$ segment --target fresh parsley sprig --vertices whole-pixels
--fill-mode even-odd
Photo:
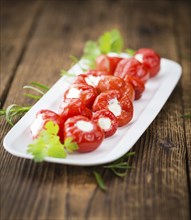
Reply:
[[[125,54],[126,53],[131,56],[134,56],[136,52],[135,50],[128,48],[125,50]]]
[[[67,152],[71,153],[77,150],[78,146],[76,142],[73,142],[72,138],[66,138],[64,144],[61,143],[59,135],[58,137],[59,126],[52,121],[50,121],[45,124],[45,128],[40,131],[38,137],[34,139],[33,143],[28,145],[27,153],[29,153],[33,155],[33,159],[37,162],[41,162],[48,156],[56,158],[64,158],[67,156]]]
[[[112,30],[112,31],[104,33],[103,35],[99,37],[97,41],[89,41],[86,43],[83,51],[84,53],[82,57],[82,59],[87,66],[91,69],[94,69],[95,67],[95,62],[97,57],[102,54],[106,54],[110,52],[121,53],[124,44],[123,39],[119,31],[115,29]]]

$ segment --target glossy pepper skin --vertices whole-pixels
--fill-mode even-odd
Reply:
[[[73,84],[65,91],[64,95],[64,99],[71,98],[78,98],[89,108],[91,108],[94,101],[97,96],[97,90],[93,87],[89,85],[83,84]],[[77,94],[73,94],[72,95],[72,90],[75,93]],[[75,92],[77,91],[77,93]]]
[[[101,71],[105,71],[109,73],[111,75],[113,75],[117,65],[118,65],[118,63],[123,59],[119,57],[114,57],[106,55],[100,55],[100,56],[96,58],[96,68]]]
[[[105,137],[109,137],[115,134],[117,130],[118,125],[118,121],[114,114],[110,111],[105,109],[101,109],[103,110],[97,111],[94,113],[93,112],[92,120],[95,121],[98,125],[99,126],[101,127],[105,134]],[[109,126],[104,126],[104,120],[109,121]]]
[[[125,82],[122,78],[115,76],[109,75],[107,76],[103,76],[101,77],[97,86],[97,89],[99,93],[110,90],[117,90],[121,92],[123,92],[125,87]]]
[[[92,111],[86,107],[84,103],[79,99],[72,98],[70,99],[63,100],[61,104],[59,109],[59,113],[62,118],[66,120],[67,119],[74,116],[79,115],[85,116],[89,118],[93,117],[92,116]]]
[[[84,74],[88,75],[101,76],[106,75],[110,75],[110,73],[106,71],[103,71],[96,69],[92,70],[87,70]]]
[[[111,90],[117,90],[122,94],[127,94],[129,97],[131,101],[133,101],[135,97],[135,92],[133,86],[129,83],[128,82],[126,83],[122,78],[115,76],[110,75],[106,76],[102,76],[102,77],[99,81],[98,86],[97,84],[97,89],[98,93],[99,93]]]
[[[122,94],[127,94],[129,98],[132,102],[135,100],[135,90],[132,84],[126,81],[125,82],[125,87]]]
[[[145,65],[143,64],[133,57],[132,58],[124,59],[119,62],[115,71],[114,75],[119,77],[123,78],[127,75],[128,75],[139,78],[141,80],[145,83],[149,78],[149,72]]]
[[[145,85],[139,78],[127,75],[124,77],[124,81],[127,83],[129,83],[133,86],[135,93],[135,100],[137,100],[141,98],[142,94],[143,93],[145,89]]]
[[[46,109],[43,109],[38,112],[37,112],[35,121],[32,124],[30,128],[32,135],[33,138],[37,138],[39,133],[42,129],[45,129],[45,126],[47,122],[51,121],[58,125],[59,126],[59,130],[58,135],[59,136],[61,141],[63,141],[63,134],[62,129],[63,131],[63,125],[64,121],[62,117],[61,117],[56,113],[50,110]]]
[[[137,53],[133,56],[142,63],[148,70],[150,74],[150,77],[153,77],[157,75],[160,69],[160,58],[159,54],[154,51],[153,49],[145,48],[141,48],[136,52]]]
[[[97,125],[97,123],[91,120],[86,117],[82,116],[75,116],[68,119],[67,120],[64,125],[64,136],[65,138],[70,137],[72,137],[74,142],[76,142],[78,145],[78,149],[77,151],[82,153],[89,152],[90,152],[98,148],[102,142],[104,138],[104,133],[102,129]],[[88,131],[85,131],[79,128],[78,124],[82,122],[84,123],[88,123],[88,126],[91,125],[92,129]]]
[[[105,71],[93,70],[89,70],[85,73],[81,74],[77,76],[73,83],[74,84],[83,84],[92,86],[96,89],[99,82],[99,80],[104,76],[106,76],[111,75],[109,73]]]
[[[78,75],[73,83],[74,84],[80,84],[89,85],[95,88],[97,87],[98,83],[102,76],[102,75],[93,74],[93,73],[91,74],[82,74]]]
[[[130,122],[133,116],[133,105],[127,94],[122,95],[119,91],[115,90],[111,90],[99,94],[95,100],[92,108],[94,112],[98,111],[102,109],[106,109],[111,111],[116,117],[118,121],[118,126],[123,126]]]

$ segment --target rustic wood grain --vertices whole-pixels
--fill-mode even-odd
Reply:
[[[181,64],[183,68],[183,74],[181,79],[182,93],[182,103],[183,101],[182,107],[183,105],[182,115],[189,114],[191,114],[191,73],[191,29],[190,25],[191,15],[191,7],[186,4],[181,4],[179,1],[176,8],[177,10],[177,16],[178,24],[176,27],[176,32],[178,36],[177,43],[179,46],[179,57]],[[188,182],[190,185],[190,190],[191,188],[191,134],[191,120],[189,119],[184,119],[184,128],[185,140],[185,144],[187,147],[187,168],[189,173]]]
[[[176,4],[166,1],[151,3],[151,1],[79,1],[70,1],[45,1],[42,13],[34,25],[33,32],[16,70],[4,107],[14,102],[21,104],[32,104],[31,100],[23,97],[22,87],[32,81],[38,81],[51,86],[59,77],[60,68],[69,68],[71,62],[68,57],[69,53],[80,57],[84,43],[89,39],[95,39],[105,31],[114,28],[118,28],[125,38],[126,47],[136,48],[142,47],[151,47],[155,49],[164,57],[181,62],[184,67],[184,75],[163,109],[149,128],[132,149],[137,153],[134,157],[129,159],[129,163],[134,167],[124,179],[117,178],[110,172],[105,170],[101,167],[86,168],[47,163],[36,164],[32,161],[14,157],[7,153],[1,146],[0,151],[1,158],[0,162],[1,172],[0,188],[1,202],[1,219],[25,220],[32,219],[45,219],[49,220],[58,219],[109,219],[150,220],[189,219],[189,211],[188,158],[190,140],[189,121],[183,120],[181,116],[189,106],[190,98],[188,94],[190,90],[189,61],[183,56],[183,52],[190,54],[186,49],[190,38],[180,34],[184,29],[183,24],[189,13],[186,2],[182,9],[180,3]],[[102,173],[109,191],[105,193],[97,188],[92,172],[95,169]],[[2,122],[1,140],[10,128],[3,120]],[[178,12],[180,20],[178,25],[175,18]],[[188,22],[185,30],[189,31]],[[9,60],[5,61],[8,67]],[[23,44],[28,43],[23,39]],[[182,16],[184,9],[186,13]],[[32,16],[32,11],[28,16]]]
[[[186,147],[185,143],[184,128],[181,116],[182,114],[181,85],[179,84],[173,93],[171,97],[157,118],[135,146],[134,149],[137,155],[133,161],[133,166],[137,168],[126,177],[126,182],[115,184],[113,181],[109,193],[109,201],[114,204],[109,210],[113,210],[111,216],[115,218],[126,216],[130,219],[189,219],[189,191],[187,181]],[[133,48],[148,47],[155,48],[162,56],[178,61],[177,44],[177,40],[174,34],[174,29],[176,24],[174,21],[174,7],[167,2],[163,2],[153,5],[148,2],[144,3],[134,4],[131,22],[126,21],[127,27],[128,38],[133,40],[131,43]],[[97,201],[95,198],[88,215],[91,216],[101,217],[99,210],[100,207],[96,206]],[[96,199],[100,198],[101,193],[97,191]],[[102,198],[102,207],[105,207],[105,202]],[[121,189],[125,189],[125,195]],[[120,200],[120,208],[117,208]],[[130,28],[131,32],[128,31]]]
[[[6,1],[2,0],[1,3],[1,69],[0,82],[1,88],[0,86],[1,107],[5,100],[9,90],[9,87],[13,79],[18,66],[19,65],[26,50],[31,37],[33,33],[35,24],[38,20],[39,14],[40,16],[42,6],[42,2],[36,1],[30,3],[27,1],[17,1],[16,4],[11,1]]]

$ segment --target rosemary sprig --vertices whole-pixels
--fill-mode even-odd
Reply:
[[[191,114],[186,114],[181,117],[186,118],[190,119],[191,118]]]
[[[41,89],[41,91],[44,90],[42,91],[47,92],[50,88],[47,86],[43,84],[36,82],[31,82],[31,85],[35,86]]]
[[[3,116],[5,116],[6,121],[12,126],[14,125],[13,120],[15,118],[18,116],[23,115],[30,110],[32,106],[23,106],[16,104],[11,104],[5,109],[0,109],[0,117]],[[39,95],[35,95],[30,93],[24,94],[26,96],[36,101],[40,99],[49,89],[49,87],[45,85],[41,84],[37,82],[31,82],[30,85],[27,85],[22,88],[27,89],[29,89],[35,92],[39,93]]]
[[[5,116],[6,121],[11,125],[13,126],[13,118],[17,116],[25,114],[26,112],[30,110],[31,106],[22,106],[15,104],[11,104],[13,105],[9,105],[6,109],[0,109],[0,116]]]
[[[26,96],[35,100],[39,100],[49,89],[49,87],[44,85],[37,82],[31,82],[30,85],[27,85],[22,88],[27,89],[29,89],[33,91],[38,93],[40,95],[34,95],[29,93],[23,94]]]
[[[67,71],[68,70],[62,69],[60,71],[61,76],[75,77],[76,75]]]
[[[70,66],[76,65],[74,64],[78,64],[78,65],[83,72],[86,72],[88,69],[88,65],[85,69],[84,65],[83,67],[80,61],[80,59],[73,55],[70,55],[69,57],[72,61],[72,65]]]
[[[31,94],[24,94],[25,96],[31,98],[35,100],[39,100],[42,96],[39,96]]]
[[[181,117],[184,118],[190,119],[191,117],[191,112],[190,114],[191,108],[189,108],[188,111],[190,113],[187,113]]]
[[[99,173],[95,171],[93,171],[93,173],[96,179],[96,181],[98,185],[101,190],[106,191],[107,189],[107,188],[103,179]]]
[[[119,177],[123,177],[127,175],[127,171],[132,168],[128,163],[126,160],[127,160],[127,158],[133,155],[135,155],[135,152],[129,152],[125,154],[125,155],[113,162],[102,167],[105,169],[107,169],[113,172],[113,174]],[[101,189],[105,191],[107,190],[107,188],[105,184],[104,180],[98,172],[93,171],[93,173],[95,177],[97,184],[99,187]]]
[[[128,163],[127,161],[126,161],[128,157],[133,155],[136,153],[134,152],[129,152],[127,153],[123,156],[117,160],[109,164],[104,166],[104,168],[109,169],[116,175],[119,177],[122,177],[126,175],[127,174],[127,170],[132,168]]]

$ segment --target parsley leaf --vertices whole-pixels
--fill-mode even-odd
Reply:
[[[53,135],[57,135],[59,130],[59,126],[52,121],[48,121],[50,122],[47,122],[45,126],[46,132]]]
[[[65,147],[68,152],[71,153],[77,150],[78,148],[78,144],[75,142],[73,142],[73,138],[71,137],[69,137],[65,139],[64,144]]]
[[[40,162],[44,160],[47,156],[58,158],[64,158],[67,156],[67,152],[71,153],[78,149],[78,146],[76,142],[73,142],[73,138],[71,137],[66,138],[64,144],[62,144],[58,135],[59,130],[59,126],[52,121],[50,121],[45,124],[45,128],[41,131],[36,139],[34,139],[33,143],[28,145],[27,153],[28,153],[32,154],[34,159],[36,162]]]
[[[114,52],[119,53],[122,51],[123,45],[124,44],[123,41],[122,37],[118,30],[114,30],[116,29],[112,30],[111,32],[107,32],[102,35],[99,39],[98,42],[99,42],[99,46],[101,53],[106,54],[110,52]]]
[[[84,54],[82,58],[82,59],[85,64],[86,65],[90,68],[93,69],[95,68],[95,64],[96,56],[97,58],[100,54],[101,56],[101,52],[97,42],[93,41],[87,41],[87,43],[85,45],[84,50]]]
[[[93,69],[97,66],[95,64],[96,58],[102,54],[106,54],[110,52],[120,53],[122,51],[123,45],[123,40],[121,35],[119,31],[114,29],[114,30],[105,33],[96,41],[89,41],[86,43],[83,51],[84,53],[82,57],[82,59],[87,66],[91,69]]]
[[[136,51],[132,49],[128,48],[124,51],[128,54],[128,55],[133,56],[135,55]]]
[[[89,56],[96,57],[100,55],[101,53],[98,43],[94,41],[87,41],[84,48],[84,56],[87,56],[85,55]]]

